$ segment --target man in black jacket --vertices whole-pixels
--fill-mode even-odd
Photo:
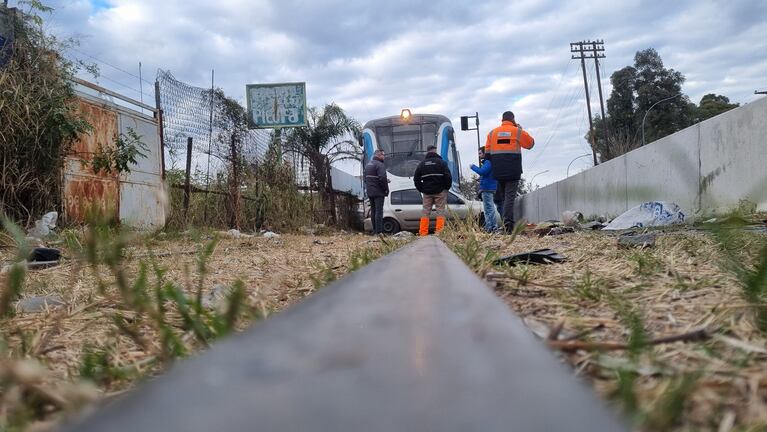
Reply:
[[[383,229],[383,210],[384,198],[389,194],[387,173],[384,162],[384,151],[379,149],[374,152],[374,155],[370,162],[365,166],[364,173],[365,186],[370,203],[371,213],[371,219],[374,234],[381,234]]]
[[[429,216],[432,210],[432,206],[436,206],[437,215],[436,226],[436,232],[440,232],[443,228],[445,223],[444,211],[446,206],[448,191],[452,184],[452,178],[448,165],[436,152],[436,146],[430,145],[427,149],[427,153],[424,160],[420,163],[416,169],[414,177],[414,183],[416,188],[422,195],[423,208],[419,228],[419,235],[424,236],[428,235],[429,222]]]

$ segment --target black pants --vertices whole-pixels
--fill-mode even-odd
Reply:
[[[369,197],[371,211],[370,213],[371,217],[371,221],[373,228],[373,233],[378,234],[382,233],[383,229],[383,212],[384,196],[378,197]]]
[[[498,180],[497,196],[503,199],[502,212],[502,216],[504,228],[507,233],[512,232],[515,224],[514,211],[514,205],[516,197],[518,193],[520,180]]]

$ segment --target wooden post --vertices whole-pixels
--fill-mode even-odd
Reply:
[[[230,219],[230,228],[234,228],[239,229],[240,192],[239,169],[239,158],[236,145],[236,138],[234,133],[231,138],[230,153],[232,164],[232,177],[230,183],[230,206],[231,210]]]
[[[185,176],[184,199],[184,219],[185,223],[188,223],[188,212],[190,203],[191,187],[190,179],[191,175],[192,146],[193,142],[192,137],[188,137],[187,144],[187,148],[186,169]]]

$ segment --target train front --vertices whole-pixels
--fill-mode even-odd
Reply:
[[[403,110],[402,115],[383,118],[370,121],[365,124],[363,129],[362,144],[364,148],[364,163],[371,159],[375,149],[382,149],[385,153],[385,163],[388,174],[393,184],[411,180],[419,163],[424,159],[427,147],[433,145],[437,147],[437,152],[448,164],[453,180],[453,188],[457,189],[460,179],[460,162],[455,143],[453,126],[446,116],[431,114],[412,114],[407,110]]]

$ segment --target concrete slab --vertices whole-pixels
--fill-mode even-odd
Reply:
[[[674,202],[684,209],[685,213],[691,215],[697,213],[700,207],[698,199],[699,155],[698,141],[699,133],[699,124],[691,127],[635,150],[625,155],[626,163],[627,207],[631,208],[648,201],[659,201]]]
[[[737,206],[740,200],[748,200],[757,204],[758,210],[767,212],[767,98],[763,98],[740,108],[723,114],[701,123],[701,167],[700,190],[702,207],[717,212],[723,212]]]

